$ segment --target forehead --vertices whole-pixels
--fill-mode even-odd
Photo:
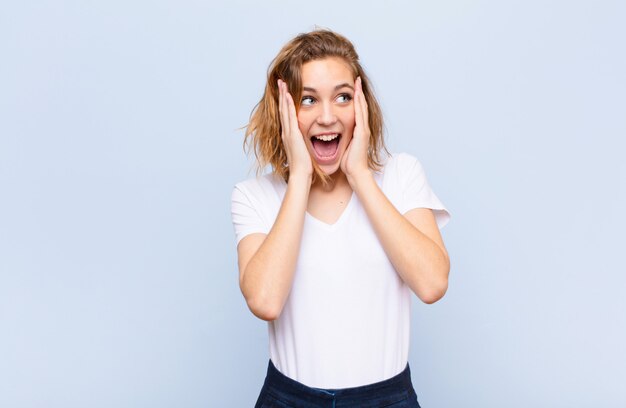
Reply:
[[[336,57],[331,57],[323,59],[310,61],[303,64],[301,73],[302,77],[302,83],[304,87],[322,88],[323,86],[334,87],[337,82],[353,82],[354,80],[350,67],[343,59]]]

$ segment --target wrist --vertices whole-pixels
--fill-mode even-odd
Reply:
[[[313,177],[312,173],[294,171],[289,173],[288,182],[289,185],[293,182],[297,184],[305,184],[310,186]]]
[[[358,190],[360,186],[361,186],[374,180],[372,171],[368,168],[361,171],[356,172],[348,176],[347,177],[349,183],[353,190]]]

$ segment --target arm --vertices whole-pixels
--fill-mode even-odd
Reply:
[[[370,137],[368,107],[362,90],[360,77],[355,84],[354,108],[355,112],[355,127],[353,137],[342,159],[341,167],[347,177],[348,181],[362,203],[378,238],[387,256],[402,279],[420,299],[426,303],[434,303],[444,295],[447,289],[449,267],[449,259],[431,209],[417,208],[409,211],[403,217],[379,188],[367,163],[367,155]]]
[[[280,314],[291,289],[296,264],[299,253],[305,215],[312,178],[313,170],[311,159],[298,126],[295,105],[285,83],[279,80],[277,85],[279,92],[279,110],[281,126],[281,137],[287,156],[290,171],[287,189],[274,224],[268,234],[252,234],[242,239],[238,246],[238,259],[240,275],[240,288],[252,313],[263,320],[275,320]]]
[[[351,184],[363,205],[377,236],[381,243],[385,252],[396,270],[402,279],[421,300],[426,303],[434,303],[444,295],[447,289],[450,266],[449,258],[433,215],[432,210],[425,208],[418,208],[408,211],[405,216],[401,215],[380,189],[369,170],[352,179]]]
[[[278,318],[291,289],[296,264],[299,251],[311,178],[306,176],[291,176],[288,183],[287,190],[274,224],[268,234],[251,234],[242,239],[238,246],[239,270],[239,282],[242,293],[252,313],[261,319],[269,321]]]

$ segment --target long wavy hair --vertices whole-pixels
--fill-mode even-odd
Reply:
[[[358,55],[352,43],[346,37],[327,29],[317,29],[307,33],[301,33],[286,44],[272,61],[268,69],[265,91],[260,101],[253,109],[245,132],[244,143],[244,151],[247,155],[251,146],[254,150],[257,167],[257,175],[267,164],[271,165],[273,173],[288,181],[289,170],[286,152],[281,137],[282,130],[279,113],[278,101],[279,93],[277,83],[278,78],[285,81],[296,106],[296,112],[299,112],[302,92],[301,68],[307,62],[332,57],[338,57],[344,60],[352,71],[354,79],[361,77],[363,91],[368,107],[368,122],[370,130],[370,138],[368,152],[368,165],[373,170],[380,170],[383,164],[381,154],[382,150],[391,155],[384,144],[382,111],[374,95],[370,81],[359,61]],[[330,183],[330,176],[322,172],[314,159],[312,159],[314,170],[313,183],[318,176],[325,186]]]

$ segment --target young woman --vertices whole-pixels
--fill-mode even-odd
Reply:
[[[450,263],[439,229],[447,223],[451,215],[431,189],[419,160],[406,153],[389,155],[383,140],[383,121],[380,109],[353,45],[344,37],[327,29],[299,35],[284,46],[270,66],[264,95],[252,114],[244,140],[253,146],[260,170],[270,163],[273,172],[238,183],[232,192],[232,216],[237,242],[240,287],[251,313],[268,322],[270,351],[267,375],[255,407],[419,407],[408,364],[411,290],[425,303],[434,303],[446,293]]]

